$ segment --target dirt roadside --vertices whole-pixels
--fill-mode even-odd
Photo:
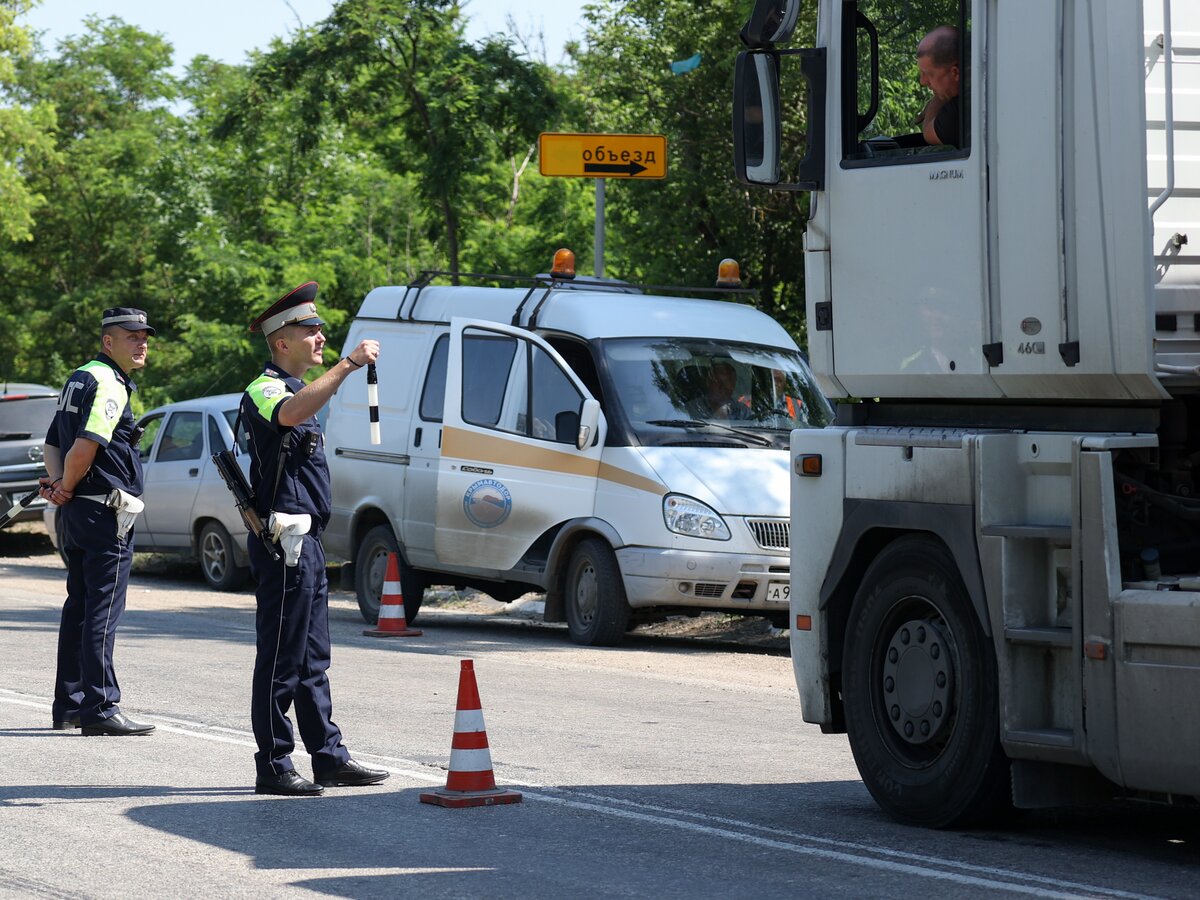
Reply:
[[[764,618],[715,612],[691,616],[670,616],[663,621],[641,625],[632,631],[632,635],[738,644],[773,653],[787,653],[789,648],[789,632],[775,628]],[[510,603],[499,602],[480,592],[470,589],[459,591],[448,588],[432,588],[426,591],[422,611],[444,611],[451,614],[539,621],[543,611],[543,594],[528,594]],[[61,564],[41,522],[20,522],[0,531],[0,564],[9,561],[36,562],[50,568],[60,568]],[[204,584],[195,561],[173,556],[157,554],[137,554],[133,564],[133,577],[140,575],[174,579]],[[333,589],[340,583],[337,571],[330,567],[331,604],[357,607],[353,592]]]

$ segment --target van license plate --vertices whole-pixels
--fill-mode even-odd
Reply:
[[[789,602],[790,592],[790,582],[770,582],[768,585],[766,598],[768,601],[785,602]]]

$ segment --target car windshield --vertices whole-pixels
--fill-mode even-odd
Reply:
[[[600,341],[605,367],[624,420],[640,445],[726,445],[752,447],[787,447],[788,434],[793,428],[822,427],[832,421],[833,413],[800,355],[793,350],[691,338],[632,338]]]

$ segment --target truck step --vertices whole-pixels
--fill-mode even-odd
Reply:
[[[1070,729],[1048,728],[1008,730],[1004,736],[1006,742],[1035,746],[1065,749],[1073,748],[1075,740],[1074,731]]]
[[[981,534],[988,536],[997,536],[1009,538],[1031,540],[1051,540],[1065,542],[1069,542],[1071,538],[1071,525],[1037,524],[1016,524],[998,523],[981,526]]]
[[[1018,627],[1005,627],[1004,632],[1005,639],[1011,643],[1028,646],[1035,646],[1053,648],[1070,648],[1072,644],[1072,629],[1068,627],[1050,626],[1020,626]]]

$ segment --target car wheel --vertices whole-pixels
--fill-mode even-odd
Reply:
[[[415,621],[420,609],[426,584],[424,577],[408,566],[399,552],[397,542],[390,526],[380,525],[374,527],[367,533],[357,549],[354,565],[356,596],[361,615],[368,624],[377,624],[380,604],[386,572],[388,552],[396,552],[400,571],[400,582],[404,603],[406,625]]]
[[[207,583],[215,590],[228,591],[236,591],[246,583],[250,573],[249,567],[237,565],[233,540],[225,527],[219,522],[209,521],[202,528],[199,539],[199,556],[202,573]]]
[[[613,552],[606,542],[596,536],[582,539],[572,553],[567,572],[565,590],[565,607],[569,636],[576,643],[593,646],[612,646],[620,642],[626,630],[631,613],[617,561]]]
[[[999,741],[998,670],[991,641],[983,632],[951,553],[939,541],[925,537],[905,537],[887,546],[870,565],[853,603],[845,639],[842,684],[849,741],[863,781],[879,805],[897,818],[927,827],[959,826],[1003,814],[1011,805],[1010,766]]]

